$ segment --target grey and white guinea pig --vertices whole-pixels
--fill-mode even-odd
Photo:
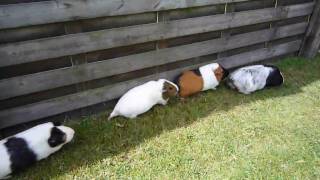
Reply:
[[[227,85],[233,89],[235,89],[240,92],[245,94],[249,94],[258,90],[260,90],[266,87],[270,87],[279,86],[283,84],[284,82],[284,78],[279,68],[273,65],[251,65],[253,66],[248,66],[240,68],[236,70],[230,74],[227,80]]]
[[[113,111],[110,115],[108,119],[118,116],[123,116],[129,118],[135,118],[139,115],[146,112],[151,109],[154,105],[159,104],[166,105],[170,97],[176,96],[179,90],[178,86],[170,81],[164,79],[160,79],[156,81],[150,81],[146,83],[131,89],[120,98],[115,107]]]
[[[51,122],[47,123],[41,124],[17,134],[7,138],[0,141],[0,179],[8,178],[11,173],[17,171],[24,169],[29,166],[42,159],[46,158],[53,153],[61,149],[63,145],[69,142],[73,139],[74,134],[74,130],[68,127],[60,125],[59,123],[54,123]]]
[[[177,84],[180,90],[179,93],[180,97],[187,97],[197,93],[201,91],[205,91],[211,89],[215,89],[224,78],[228,76],[228,71],[224,67],[217,63],[213,63],[209,64],[193,70],[185,71],[181,74],[176,77],[174,82]]]

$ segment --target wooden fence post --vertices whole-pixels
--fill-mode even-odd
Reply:
[[[300,50],[299,55],[302,56],[309,58],[311,58],[315,57],[319,49],[320,45],[320,0],[316,0],[316,4],[312,15],[310,21],[310,23],[303,43]]]

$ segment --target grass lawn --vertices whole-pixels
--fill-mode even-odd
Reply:
[[[193,97],[184,102],[176,100],[171,101],[168,106],[155,108],[135,120],[126,120],[122,118],[117,118],[111,122],[106,121],[110,109],[104,114],[85,118],[78,122],[69,123],[76,131],[75,141],[47,159],[40,162],[35,166],[12,177],[31,180],[40,179],[90,179],[95,178],[99,179],[108,177],[114,179],[122,178],[145,179],[189,179],[193,178],[216,179],[258,179],[320,179],[320,55],[312,61],[305,60],[300,58],[289,58],[277,63],[283,71],[285,76],[285,85],[278,88],[263,90],[250,95],[243,95],[221,86],[215,91],[206,92]]]

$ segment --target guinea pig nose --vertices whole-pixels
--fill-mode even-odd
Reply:
[[[65,126],[61,126],[60,128],[64,131],[65,134],[66,132],[67,139],[66,137],[66,142],[69,142],[73,139],[75,132],[73,129]]]

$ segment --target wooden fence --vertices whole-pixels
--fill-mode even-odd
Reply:
[[[18,124],[55,116],[99,105],[103,106],[105,102],[116,99],[129,89],[148,80],[162,78],[172,79],[176,75],[184,70],[197,67],[203,64],[214,62],[219,62],[228,68],[239,66],[281,56],[297,54],[304,44],[318,43],[308,37],[317,35],[318,31],[309,30],[311,22],[317,26],[317,18],[310,18],[317,2],[312,0],[173,0],[92,0],[88,1],[70,0],[24,0],[22,4],[15,0],[0,1],[0,129]]]

